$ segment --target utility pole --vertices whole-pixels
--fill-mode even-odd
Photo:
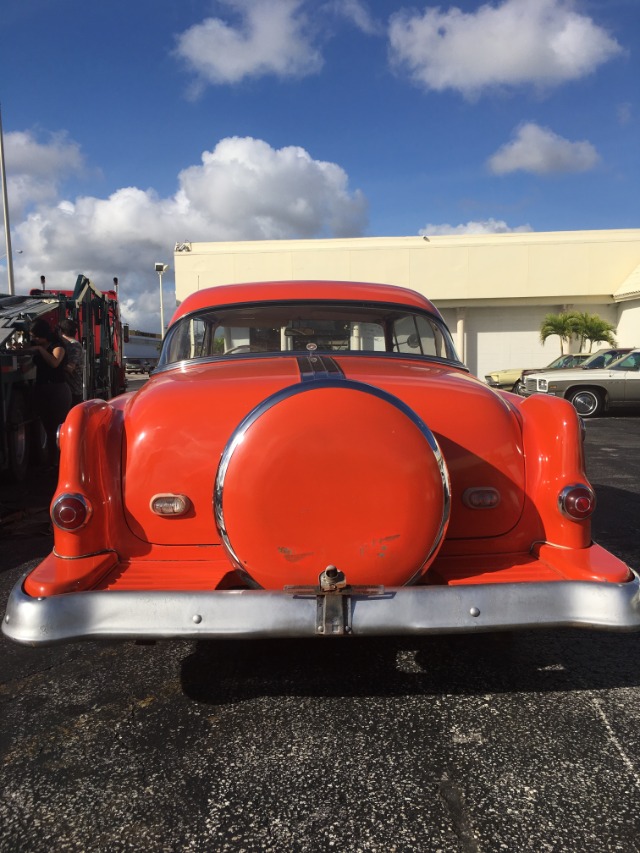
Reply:
[[[4,152],[4,147],[1,112],[0,106],[0,174],[2,186],[2,190],[4,221],[5,236],[7,263],[8,285],[10,295],[14,295],[15,291],[14,286],[13,263],[12,254],[9,215],[6,174]]]

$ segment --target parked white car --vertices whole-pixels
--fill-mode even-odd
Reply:
[[[593,417],[615,407],[640,407],[640,349],[634,349],[605,368],[588,370],[576,369],[551,371],[547,373],[536,373],[525,377],[525,394],[546,393],[569,400],[583,418]]]

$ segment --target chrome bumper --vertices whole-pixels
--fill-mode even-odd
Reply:
[[[349,634],[361,636],[454,633],[543,628],[578,627],[618,631],[640,630],[640,580],[635,573],[632,580],[621,584],[590,582],[511,583],[441,587],[413,587],[391,588],[375,593],[346,589],[338,592],[243,590],[200,592],[81,592],[36,599],[24,594],[21,580],[11,592],[2,626],[5,635],[20,644],[43,645],[82,639],[243,638],[290,637]]]

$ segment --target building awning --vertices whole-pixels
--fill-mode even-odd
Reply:
[[[636,299],[640,299],[640,263],[623,282],[616,292],[614,292],[613,297],[614,301],[617,302]]]

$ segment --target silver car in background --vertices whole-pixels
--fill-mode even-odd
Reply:
[[[605,368],[586,370],[579,369],[552,371],[548,373],[536,373],[525,377],[525,396],[535,393],[546,393],[569,400],[582,418],[590,418],[616,407],[640,407],[640,349],[634,349]]]

